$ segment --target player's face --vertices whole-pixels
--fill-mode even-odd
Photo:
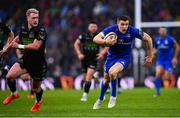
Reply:
[[[126,33],[127,29],[128,29],[129,21],[130,20],[122,21],[124,20],[120,20],[119,22],[118,20],[118,26],[121,33]]]
[[[28,24],[33,27],[37,26],[39,22],[39,14],[34,13],[30,13],[29,17],[28,15],[27,18]]]
[[[159,30],[159,34],[162,38],[163,37],[167,35],[167,31],[166,28],[160,28]]]
[[[98,26],[95,24],[91,23],[90,25],[89,23],[88,30],[92,33],[96,33],[97,32]]]

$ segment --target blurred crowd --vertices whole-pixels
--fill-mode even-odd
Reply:
[[[61,75],[67,75],[76,76],[81,73],[80,63],[75,53],[73,45],[79,34],[87,30],[87,24],[91,21],[96,21],[99,27],[99,32],[105,27],[112,24],[116,23],[116,17],[120,15],[125,14],[129,15],[131,19],[131,24],[134,25],[134,0],[0,0],[0,18],[9,25],[16,35],[21,25],[25,20],[25,13],[28,8],[37,8],[40,12],[40,22],[45,25],[48,34],[47,47],[46,45],[47,51],[48,72],[48,76],[53,76],[57,77]],[[142,0],[142,17],[143,21],[176,21],[180,20],[180,14],[177,12],[180,11],[180,0]],[[178,37],[180,33],[180,29],[178,32],[178,28],[170,28],[169,33],[171,34],[179,41]],[[143,29],[146,31],[153,37],[157,34],[157,29]],[[15,61],[16,57],[12,56],[11,61]]]

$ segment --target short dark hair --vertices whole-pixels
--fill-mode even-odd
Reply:
[[[89,24],[97,24],[97,22],[95,21],[90,21]]]
[[[117,17],[117,21],[123,20],[124,21],[130,20],[129,16],[125,15],[124,15]]]
[[[164,28],[167,29],[165,26],[161,26],[160,28]]]

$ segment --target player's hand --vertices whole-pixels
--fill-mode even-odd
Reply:
[[[152,64],[153,57],[147,56],[144,58],[144,66],[151,66]]]
[[[85,56],[82,54],[78,54],[78,58],[81,60],[83,60]]]
[[[4,49],[0,51],[0,57],[1,57],[5,56],[8,52],[8,50]]]
[[[118,41],[114,39],[108,39],[110,40],[105,40],[105,45],[107,46],[111,46],[116,45],[114,44]]]
[[[174,57],[172,60],[173,69],[174,67],[175,69],[178,62],[177,58]]]
[[[14,41],[11,43],[11,47],[14,48],[18,48],[18,43]]]
[[[103,60],[104,59],[104,55],[100,53],[96,55],[98,56],[97,59],[99,60]]]

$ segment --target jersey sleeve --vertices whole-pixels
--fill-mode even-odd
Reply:
[[[4,35],[9,35],[9,34],[11,31],[9,27],[5,25],[3,28],[4,32]]]
[[[101,32],[105,35],[104,36],[111,32],[114,32],[114,26],[111,26],[106,28]]]
[[[78,37],[78,39],[81,41],[79,42],[83,42],[83,34],[80,34]]]
[[[36,36],[37,40],[40,40],[45,41],[47,36],[45,29],[46,28],[41,27],[38,31],[37,34],[37,38]]]
[[[144,34],[143,32],[136,28],[132,28],[132,33],[135,38],[137,38],[142,39]]]

